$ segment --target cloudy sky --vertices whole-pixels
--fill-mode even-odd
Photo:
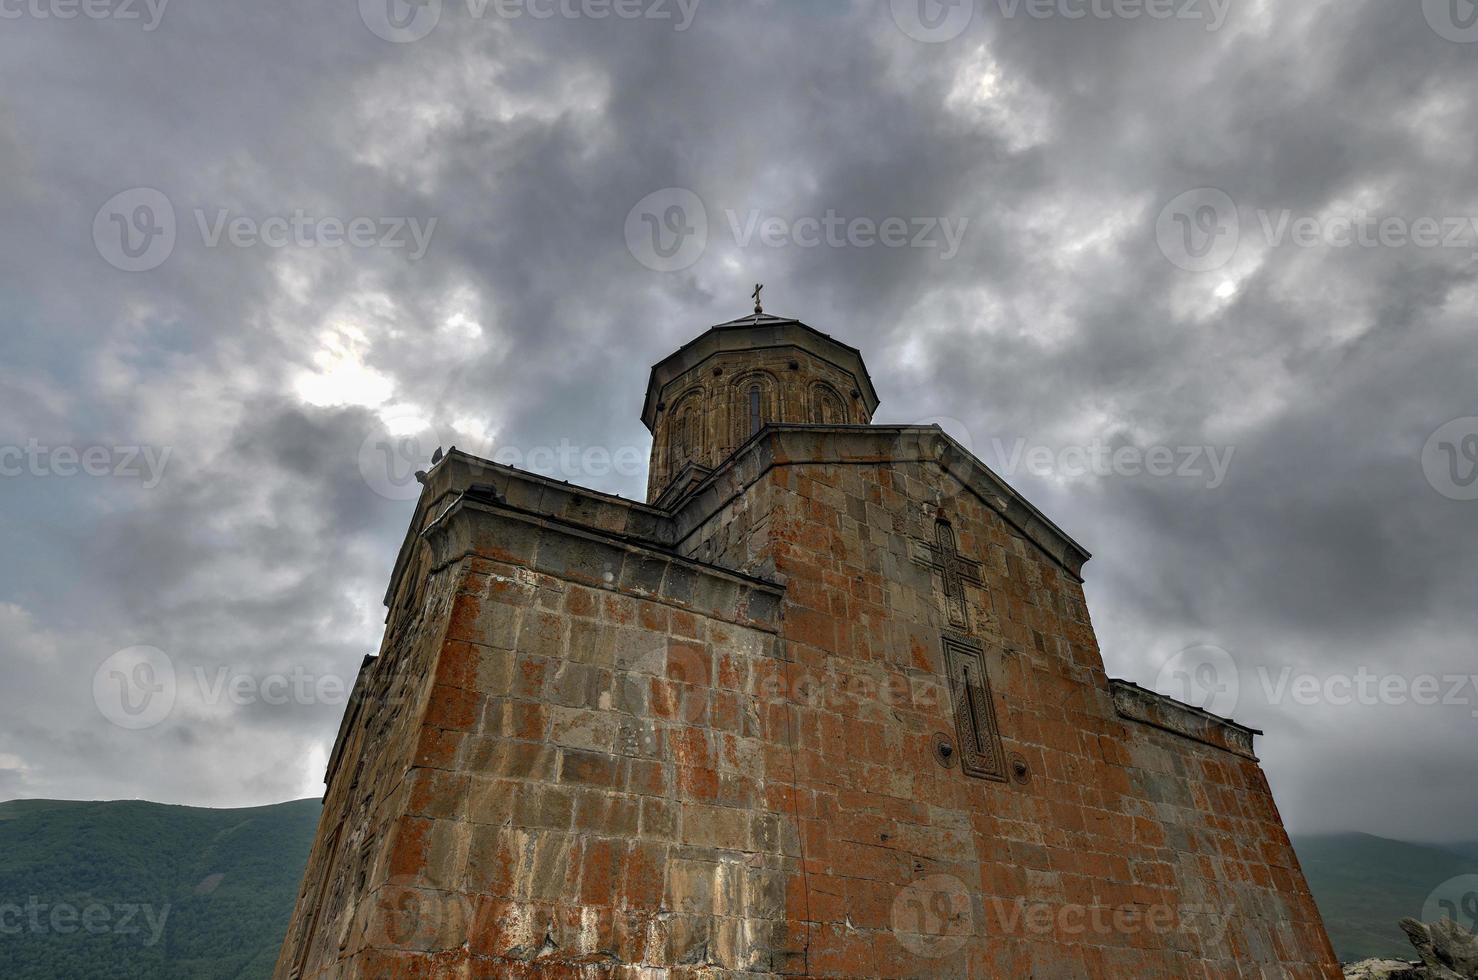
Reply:
[[[0,13],[0,554],[0,795],[250,805],[316,794],[344,700],[338,686],[379,643],[384,585],[410,512],[404,457],[449,442],[606,490],[641,497],[649,439],[637,416],[648,366],[708,325],[746,313],[753,282],[765,281],[767,310],[800,318],[864,350],[883,401],[879,422],[940,421],[1095,554],[1086,584],[1110,673],[1205,703],[1267,731],[1259,748],[1294,831],[1355,829],[1411,839],[1471,839],[1478,809],[1474,756],[1478,675],[1478,499],[1477,187],[1478,35],[1467,0],[1174,0],[1147,5],[1081,0],[807,0],[803,3],[652,0],[373,0],[271,5],[129,0],[79,11],[60,0],[15,0]],[[170,711],[118,700],[122,682],[162,689]]]

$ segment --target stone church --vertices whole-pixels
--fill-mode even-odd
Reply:
[[[1106,676],[1081,587],[1087,551],[938,427],[870,425],[879,399],[859,351],[796,320],[757,313],[710,329],[653,367],[641,414],[653,437],[647,504],[591,491],[451,450],[431,466],[392,575],[382,650],[364,663],[328,765],[324,810],[275,976],[280,977],[722,978],[767,976],[899,978],[1337,978],[1341,973],[1254,751],[1254,730]]]

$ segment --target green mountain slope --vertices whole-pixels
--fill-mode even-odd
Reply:
[[[1416,955],[1396,923],[1404,916],[1422,917],[1424,904],[1435,889],[1457,876],[1478,873],[1478,858],[1435,847],[1400,842],[1361,834],[1294,837],[1293,844],[1337,952],[1345,962],[1379,956],[1413,960]]]
[[[79,802],[30,800],[0,804],[0,958],[6,977],[21,980],[65,978],[269,978],[286,927],[321,808],[317,799],[239,810],[202,809],[141,802]]]

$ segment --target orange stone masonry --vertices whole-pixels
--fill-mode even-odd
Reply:
[[[1337,978],[1341,974],[1253,749],[1253,731],[1105,675],[1081,585],[1085,552],[940,429],[839,424],[830,399],[793,398],[720,458],[653,477],[652,505],[620,500],[451,451],[429,473],[387,595],[388,625],[380,655],[365,662],[329,764],[323,814],[276,977],[374,977]],[[722,325],[655,368],[645,418],[660,431],[666,392],[697,382],[725,416],[711,431],[730,434],[747,390],[722,388],[706,343],[739,378],[746,344],[767,364],[812,363],[852,379],[854,424],[877,406],[857,352],[796,322],[767,317]]]

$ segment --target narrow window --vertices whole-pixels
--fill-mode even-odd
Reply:
[[[749,391],[749,433],[751,437],[758,432],[762,425],[761,412],[761,392],[759,386],[754,386]]]
[[[702,453],[702,417],[695,408],[689,414],[687,418],[687,435],[685,443],[685,457],[690,460],[695,459]]]

